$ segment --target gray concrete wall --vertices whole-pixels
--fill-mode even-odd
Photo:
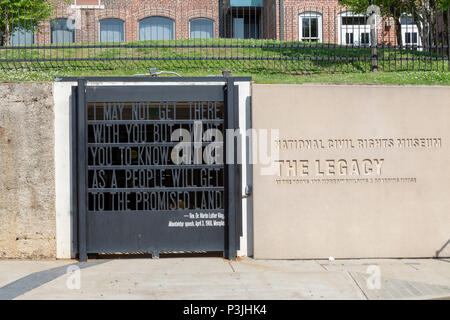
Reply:
[[[0,258],[44,258],[55,257],[56,250],[55,231],[54,145],[54,127],[52,83],[36,83],[0,83]]]

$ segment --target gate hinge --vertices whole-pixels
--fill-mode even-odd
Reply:
[[[245,192],[243,196],[241,197],[244,199],[250,197],[252,194],[252,189],[251,185],[247,185],[245,188]]]

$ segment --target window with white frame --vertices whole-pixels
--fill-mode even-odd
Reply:
[[[304,12],[299,15],[299,40],[309,42],[322,42],[322,14],[315,12]]]

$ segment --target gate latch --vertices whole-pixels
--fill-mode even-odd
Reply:
[[[242,197],[242,198],[246,198],[250,197],[252,193],[252,189],[251,185],[246,185],[245,189],[245,193]]]

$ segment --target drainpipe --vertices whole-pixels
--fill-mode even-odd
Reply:
[[[219,4],[219,37],[223,38],[224,37],[225,37],[224,23],[223,6],[223,0],[218,0]]]

